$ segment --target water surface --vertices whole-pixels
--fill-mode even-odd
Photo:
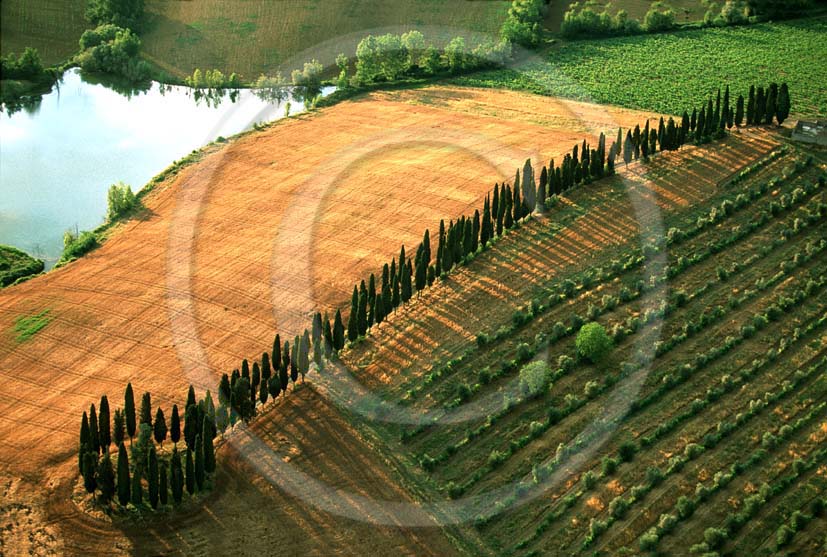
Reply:
[[[61,256],[63,231],[92,229],[103,222],[106,211],[106,195],[109,185],[121,180],[137,191],[155,175],[174,161],[221,136],[226,137],[252,127],[254,123],[273,120],[284,116],[286,103],[264,101],[251,90],[238,91],[233,102],[227,94],[220,104],[202,99],[197,103],[193,89],[152,83],[148,90],[123,94],[102,84],[85,80],[78,70],[70,70],[36,108],[11,114],[0,113],[0,243],[15,246],[45,260],[48,268]],[[303,110],[303,104],[292,98],[290,112],[294,114]]]

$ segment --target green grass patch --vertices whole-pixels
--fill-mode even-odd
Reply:
[[[29,339],[45,327],[51,321],[51,317],[48,315],[51,310],[47,308],[36,314],[29,316],[20,316],[15,320],[14,330],[17,335],[17,341],[22,343]]]
[[[34,258],[20,250],[10,246],[0,245],[0,288],[11,285],[17,281],[37,274],[43,271],[44,267],[43,261]]]
[[[568,42],[547,51],[543,59],[526,62],[513,69],[488,71],[456,78],[451,82],[471,86],[500,87],[674,114],[697,105],[720,85],[729,84],[734,93],[747,93],[750,85],[785,81],[790,85],[794,113],[811,116],[827,117],[827,66],[823,62],[827,57],[827,18],[817,18],[779,23],[767,23],[741,27],[696,29],[660,34]]]

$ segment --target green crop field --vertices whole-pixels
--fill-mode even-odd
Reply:
[[[656,159],[631,174],[651,179],[667,233],[661,265],[653,274],[644,270],[660,257],[646,246],[655,237],[635,232],[622,181],[612,177],[571,195],[564,206],[508,235],[449,281],[444,292],[413,305],[414,320],[403,315],[343,357],[356,378],[414,412],[463,410],[481,404],[488,409],[478,418],[452,425],[377,427],[382,437],[420,485],[447,498],[475,497],[505,488],[490,506],[507,509],[492,518],[476,520],[476,531],[496,555],[631,555],[656,551],[669,555],[734,550],[772,556],[780,546],[808,554],[824,543],[825,514],[811,504],[822,499],[827,483],[827,315],[822,301],[827,284],[827,237],[824,232],[826,155],[758,137],[750,146],[734,141]],[[596,364],[574,357],[578,324],[591,321],[602,324],[616,343],[608,358]],[[535,397],[497,399],[530,360],[549,363],[551,387]],[[574,465],[591,436],[581,445],[576,441],[625,397],[630,407],[602,426],[608,432],[598,451]],[[563,478],[537,498],[511,508],[511,504],[554,473]],[[488,288],[495,286],[505,296],[491,296]]]
[[[456,83],[474,86],[505,87],[675,114],[712,92],[710,87],[729,83],[733,91],[746,92],[751,84],[786,80],[791,87],[796,114],[827,117],[827,64],[827,19],[819,19],[761,24],[743,27],[701,29],[662,34],[570,42],[549,50],[538,60],[529,61],[511,70],[485,72],[455,79]]]

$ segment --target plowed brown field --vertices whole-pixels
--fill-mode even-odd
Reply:
[[[74,479],[78,414],[105,393],[117,408],[127,380],[139,392],[152,391],[155,406],[181,402],[188,383],[213,388],[219,373],[268,348],[275,330],[295,334],[309,322],[309,311],[343,305],[354,282],[397,253],[401,242],[415,248],[424,229],[477,207],[494,182],[509,179],[525,157],[537,162],[560,156],[586,135],[642,122],[647,114],[491,90],[428,88],[416,91],[376,94],[297,118],[222,146],[210,147],[203,160],[160,185],[145,199],[145,216],[122,225],[100,249],[66,267],[0,293],[0,471],[2,493],[3,553],[129,549],[154,541],[155,551],[194,552],[191,539],[146,528],[118,528],[83,517],[68,501]],[[247,486],[231,465],[226,489],[215,494],[215,506],[186,519],[194,536],[217,536],[225,529],[248,533],[248,541],[271,527],[267,518],[255,516],[262,508],[291,507],[286,513],[316,513],[257,485]],[[365,543],[363,554],[372,552],[373,527],[344,533],[329,516],[297,521],[290,535],[279,539],[283,551],[304,553],[359,550],[358,539]],[[13,330],[16,318],[49,309],[50,323],[30,340],[19,343]],[[338,463],[366,491],[366,476],[384,489],[395,490],[386,473],[364,474],[364,466],[382,466],[369,458],[367,463],[349,459]],[[385,547],[401,553],[422,553],[415,534],[389,530]],[[236,515],[248,513],[240,524],[205,519],[226,512]],[[321,423],[335,419],[335,411],[319,410]],[[437,531],[428,547],[446,543]]]

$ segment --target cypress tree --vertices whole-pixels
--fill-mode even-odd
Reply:
[[[177,447],[177,442],[179,442],[181,435],[180,419],[177,405],[173,405],[170,423],[170,438]],[[228,398],[228,404],[229,402],[229,397]]]
[[[496,214],[496,234],[499,238],[502,234],[504,226],[504,220],[505,209],[506,203],[504,197],[505,187],[503,184],[502,190],[503,194],[499,203],[499,205],[497,201],[498,193],[497,194],[499,188],[495,188],[494,206],[495,204],[498,207],[494,211]]]
[[[756,94],[755,85],[750,86],[746,111],[746,125],[753,125],[755,122]]]
[[[268,382],[268,391],[270,395],[273,398],[274,402],[279,395],[281,391],[281,382],[278,376],[273,375]]]
[[[231,389],[229,378],[227,374],[223,372],[219,385],[218,392],[219,400],[220,404],[225,405],[229,404]]]
[[[309,370],[309,366],[310,334],[306,328],[300,340],[300,347],[298,361],[298,365],[302,378],[302,382],[304,382],[305,375]]]
[[[376,281],[375,276],[372,272],[369,279],[367,295],[368,295],[367,302],[368,315],[367,316],[367,328],[371,328],[375,321],[375,306],[377,294],[376,289]]]
[[[512,209],[513,207],[513,218],[514,222],[515,222],[521,219],[525,216],[524,207],[523,200],[522,202],[519,186],[518,188],[516,183],[512,191],[514,197],[513,198]]]
[[[333,329],[327,312],[326,310],[324,321],[324,351],[326,356],[328,357],[331,355],[333,348]]]
[[[648,160],[650,154],[649,149],[650,121],[647,118],[644,129],[640,138],[640,147],[641,155],[644,161]]]
[[[262,352],[261,377],[261,381],[266,384],[269,379],[272,375],[272,370],[270,362],[269,355],[267,352]],[[319,317],[319,322],[320,338],[321,336],[321,317]]]
[[[104,452],[108,451],[109,446],[111,443],[110,414],[110,410],[107,397],[103,395],[100,400],[100,404],[98,420],[99,422],[98,431],[101,449]]]
[[[140,415],[140,419],[139,423],[143,424],[144,423],[148,424],[151,428],[152,424],[151,405],[151,398],[149,392],[145,392],[142,397]]]
[[[754,124],[761,125],[763,121],[766,111],[767,104],[765,96],[763,87],[759,86],[756,92],[756,102],[754,118]]]
[[[415,274],[415,279],[414,283],[418,293],[422,291],[426,285],[427,275],[427,265],[423,256],[417,263]]]
[[[723,129],[732,118],[730,114],[731,110],[730,99],[730,89],[728,84],[725,89],[722,107],[722,112],[721,116],[720,129]]]
[[[96,452],[89,451],[84,454],[83,461],[83,476],[84,488],[88,493],[93,494],[97,487],[97,481],[96,477],[97,471],[97,461],[98,457]]]
[[[143,488],[141,482],[141,473],[137,466],[132,475],[131,482],[131,503],[136,507],[141,506],[143,501]]]
[[[104,505],[108,505],[112,500],[115,494],[115,476],[109,451],[107,448],[97,467],[97,484],[101,491],[101,500]]]
[[[119,409],[116,409],[114,413],[113,418],[112,440],[116,446],[119,446],[125,438],[125,420],[123,412]]]
[[[627,131],[627,135],[623,144],[623,159],[625,164],[628,165],[632,160],[634,146],[633,145],[633,141],[631,131]]]
[[[159,463],[159,501],[162,506],[166,506],[168,503],[168,494],[169,490],[168,485],[168,475],[167,466],[165,461],[161,460]]]
[[[768,125],[773,123],[773,119],[778,111],[778,85],[775,83],[771,83],[767,94],[766,109],[764,119],[764,123]]]
[[[412,296],[412,287],[411,278],[408,264],[402,268],[401,289],[400,297],[403,302],[409,301]]]
[[[260,401],[262,405],[266,404],[268,397],[269,380],[267,381],[261,381],[258,396]]]
[[[358,336],[362,336],[366,335],[368,326],[367,318],[368,296],[368,292],[364,280],[361,280],[357,303],[357,319],[356,323],[358,334]]]
[[[128,383],[125,392],[125,398],[124,410],[126,421],[126,430],[131,442],[136,432],[136,416],[133,391],[131,383]]]
[[[159,473],[158,468],[158,460],[154,446],[151,446],[149,451],[147,472],[148,488],[148,494],[150,506],[154,509],[158,507],[159,494],[158,477]]]
[[[101,444],[98,429],[98,420],[95,406],[93,403],[90,407],[89,423],[90,439],[88,450],[95,452],[96,456],[99,454]]]
[[[117,475],[117,490],[119,503],[124,506],[127,505],[130,500],[131,496],[130,492],[131,490],[129,463],[126,449],[123,442],[119,446],[118,454]]]
[[[706,126],[706,118],[705,107],[702,106],[698,118],[697,126],[695,134],[696,143],[702,143],[705,132]]]
[[[272,376],[278,375],[278,371],[282,360],[281,349],[282,349],[282,345],[279,334],[276,334],[273,345],[271,356],[271,365],[273,369]]]
[[[460,260],[471,253],[473,241],[473,226],[470,219],[463,219],[461,230],[462,234],[461,249],[461,256]]]
[[[216,468],[216,463],[214,451],[213,437],[214,437],[211,426],[206,421],[205,423],[202,435],[203,443],[203,457],[204,471],[210,474],[214,472]]]
[[[192,450],[187,446],[185,460],[185,483],[187,492],[192,496],[195,492],[195,470]]]
[[[398,274],[392,272],[391,276],[392,278],[392,293],[391,304],[394,309],[399,306],[401,299],[400,282],[401,268]],[[393,264],[392,267],[393,270]]]
[[[633,132],[632,136],[633,148],[633,156],[634,160],[638,160],[640,156],[641,131],[639,126],[640,125],[636,125]]]
[[[430,238],[429,229],[426,229],[423,238],[423,257],[426,268],[430,264],[431,260],[431,255]]]
[[[284,394],[287,395],[287,387],[289,383],[289,373],[291,359],[289,342],[285,341],[283,345],[282,354],[282,363],[280,369],[280,380]],[[342,340],[342,345],[345,343]]]
[[[84,465],[84,460],[85,454],[91,450],[91,436],[87,414],[84,410],[80,432],[79,453],[78,466],[80,475],[83,475]]]
[[[294,338],[293,351],[291,355],[290,362],[290,378],[295,387],[295,383],[297,382],[299,373],[298,363],[300,350],[301,348],[299,344],[300,342],[299,337],[297,334]]]
[[[548,176],[547,175],[546,167],[543,167],[540,183],[538,189],[537,198],[537,202],[535,210],[541,213],[545,212],[545,201],[548,196],[547,193],[547,186],[546,179],[543,178]]]
[[[335,317],[334,325],[332,335],[333,333],[333,346],[336,351],[338,351],[342,349],[344,345],[344,324],[343,326],[340,310],[337,309]]]
[[[316,312],[314,315],[312,325],[312,340],[314,344],[319,343],[322,336],[322,317],[320,312]]]
[[[491,208],[492,221],[498,221],[500,213],[499,208],[499,184],[497,183],[494,188],[493,197]],[[501,230],[501,226],[500,226],[498,230]],[[499,231],[496,233],[499,235]]]
[[[377,296],[376,302],[375,315],[376,322],[377,324],[382,322],[386,316],[385,304],[384,300],[384,296]]]
[[[693,112],[690,119],[690,130],[694,135],[695,129],[696,131],[697,115],[697,109],[693,107]]]
[[[161,408],[158,407],[155,418],[153,428],[154,438],[157,443],[162,446],[164,440],[166,439],[168,431],[164,414]]]
[[[352,295],[351,304],[347,328],[347,337],[350,342],[355,342],[358,337],[358,313],[359,297],[357,287],[354,286]]]
[[[661,151],[664,151],[664,146],[666,130],[665,122],[662,116],[659,121],[659,126],[657,131],[658,139],[658,143]]]
[[[259,366],[257,362],[254,362],[252,368],[251,391],[251,399],[254,405],[258,396],[259,388],[261,384],[261,375]]]
[[[504,220],[504,227],[509,230],[513,225],[513,202],[512,193],[509,186],[506,185],[505,193],[504,198],[504,207],[505,211]]]
[[[196,435],[198,430],[197,425],[197,411],[196,406],[189,406],[185,412],[183,433],[186,446],[191,449],[194,445]],[[237,414],[240,414],[243,420],[244,417],[241,411],[242,401],[237,398],[235,400]],[[243,381],[247,380],[243,378],[238,381],[237,386]],[[249,392],[246,393],[248,400],[249,398]]]
[[[241,369],[241,377],[247,379],[249,382],[251,379],[250,369],[247,359],[243,359]],[[191,406],[195,404],[195,398],[193,393],[192,400],[190,400],[190,396],[188,395],[187,402],[185,406],[185,410]]]
[[[736,104],[736,110],[734,120],[734,124],[739,127],[743,124],[745,113],[744,99],[743,95],[739,95]]]
[[[791,100],[787,83],[782,83],[778,94],[777,109],[775,114],[779,125],[781,125],[789,116],[791,108]]]
[[[721,92],[719,87],[717,93],[714,110],[713,123],[716,128],[719,127],[722,120],[722,113]]]
[[[198,491],[202,491],[204,486],[205,472],[202,435],[198,435],[196,438],[195,447],[194,470],[195,485]]]
[[[481,228],[481,223],[479,211],[475,210],[474,216],[471,225],[471,233],[472,237],[471,246],[471,253],[476,253],[479,246],[479,240]]]
[[[706,117],[705,122],[704,137],[712,137],[716,128],[718,121],[715,117],[712,101],[711,97],[708,101],[706,109]]]
[[[428,267],[427,276],[427,282],[429,286],[432,285],[435,280],[436,276],[435,268],[433,264]]]
[[[181,504],[183,493],[183,475],[181,459],[177,449],[174,449],[171,459],[170,478],[171,490],[175,504]]]

